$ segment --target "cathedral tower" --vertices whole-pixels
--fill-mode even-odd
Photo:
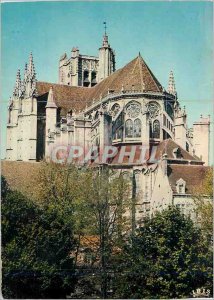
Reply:
[[[110,75],[115,71],[115,53],[111,47],[108,41],[108,37],[106,31],[106,24],[104,21],[105,27],[105,33],[103,37],[103,43],[101,48],[99,48],[99,63],[98,78],[98,82],[99,82],[106,78]]]

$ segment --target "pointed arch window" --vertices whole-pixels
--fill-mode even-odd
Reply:
[[[153,138],[160,138],[160,122],[157,120],[156,119],[153,123]]]
[[[134,122],[134,137],[141,137],[141,120],[139,119],[135,119]]]
[[[128,119],[125,124],[125,137],[129,137],[129,138],[133,137],[133,121],[130,119]]]
[[[85,70],[83,74],[83,86],[88,87],[90,83],[89,78],[89,71],[87,70]]]
[[[97,77],[96,79],[97,75],[95,71],[92,71],[91,76],[91,86],[95,86],[97,83]]]

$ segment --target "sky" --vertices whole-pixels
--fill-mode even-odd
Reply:
[[[28,62],[29,54],[33,52],[38,81],[58,82],[58,64],[60,56],[67,51],[68,57],[73,46],[78,46],[81,54],[98,55],[98,49],[101,45],[104,31],[103,22],[107,21],[107,31],[110,43],[116,54],[116,69],[120,68],[137,56],[139,52],[162,85],[167,89],[169,73],[173,69],[178,96],[181,106],[186,106],[189,126],[202,115],[213,115],[213,46],[212,17],[213,11],[212,2],[103,2],[86,1],[88,2],[56,2],[2,3],[1,8],[1,75],[1,139],[2,143],[1,156],[5,157],[6,126],[8,101],[13,91],[16,75],[18,68],[23,73],[25,63]]]

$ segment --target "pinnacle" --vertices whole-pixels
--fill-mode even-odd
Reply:
[[[173,72],[171,69],[169,77],[168,90],[169,93],[174,95],[176,94],[176,90],[174,76]]]
[[[53,87],[51,86],[49,91],[47,103],[46,108],[57,108],[57,106],[56,106],[54,98]]]

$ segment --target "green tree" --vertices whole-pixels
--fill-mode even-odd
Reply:
[[[89,219],[93,220],[93,231],[97,236],[99,240],[98,254],[99,264],[99,269],[101,273],[100,281],[101,287],[101,297],[105,299],[108,297],[107,291],[109,287],[110,274],[114,269],[113,261],[112,258],[116,249],[122,246],[126,237],[128,229],[130,231],[130,218],[128,219],[126,215],[127,210],[130,210],[129,195],[129,186],[121,173],[116,174],[115,172],[107,167],[102,167],[95,171],[89,173],[89,182],[86,190],[85,199],[86,209],[87,213],[86,214]]]
[[[210,241],[212,240],[213,234],[213,168],[210,168],[207,172],[204,180],[201,185],[195,189],[194,199],[196,204],[196,207],[197,217],[203,233],[206,238]]]
[[[209,288],[212,292],[212,253],[203,237],[199,228],[195,227],[192,221],[181,214],[179,210],[174,208],[169,209],[157,214],[154,218],[146,221],[144,227],[140,228],[123,250],[120,255],[118,262],[118,272],[115,279],[115,296],[121,298],[148,298],[152,299],[171,298],[187,298],[191,296],[193,289],[202,287]]]
[[[3,195],[2,200],[2,265],[3,281],[2,290],[5,298],[65,298],[73,289],[75,282],[73,259],[70,254],[75,246],[75,241],[73,235],[73,225],[68,215],[71,213],[62,209],[52,203],[47,203],[39,206],[26,198],[21,194],[15,191],[11,191],[6,187],[6,191]],[[4,180],[3,185],[7,186]]]
[[[101,285],[101,294],[104,299],[107,295],[108,271],[111,267],[110,264],[113,251],[115,248],[120,247],[129,226],[125,214],[125,212],[129,205],[128,197],[129,193],[129,186],[121,173],[116,173],[107,167],[91,168],[78,167],[71,164],[61,164],[47,163],[43,162],[38,179],[38,183],[34,192],[34,196],[39,206],[47,205],[57,207],[58,212],[64,215],[67,210],[66,218],[73,224],[73,231],[77,239],[76,249],[73,251],[74,257],[74,266],[78,271],[78,262],[77,260],[82,237],[95,236],[98,241],[98,247],[93,250],[93,259],[91,265],[95,262],[99,262],[99,266],[95,265],[99,275],[93,277],[87,269],[85,284],[88,285],[95,278],[96,282]],[[81,286],[83,281],[81,278],[84,274],[81,273],[81,277],[79,281]],[[85,268],[89,268],[88,264],[86,264]],[[79,290],[78,284],[76,289]]]

